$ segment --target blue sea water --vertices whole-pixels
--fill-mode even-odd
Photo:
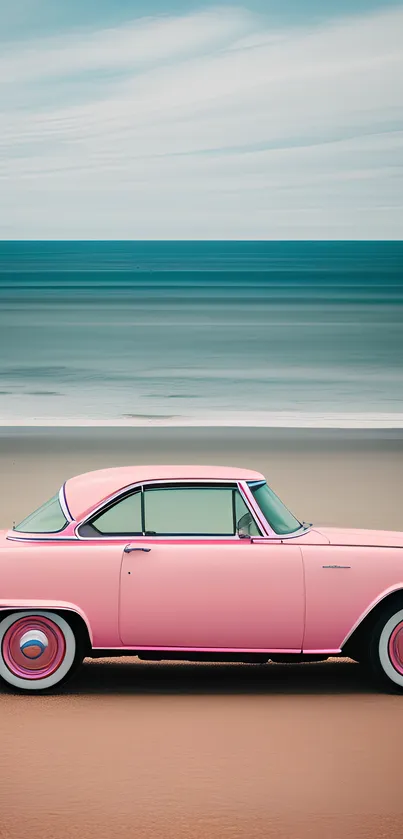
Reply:
[[[83,421],[133,418],[137,421],[234,419],[285,414],[298,418],[311,413],[318,418],[329,414],[392,415],[403,414],[403,242],[0,242],[0,421],[10,421],[75,418]]]

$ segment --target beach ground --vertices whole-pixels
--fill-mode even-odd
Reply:
[[[156,427],[132,428],[9,428],[0,426],[0,528],[9,527],[53,495],[68,477],[89,470],[121,465],[157,463],[218,464],[250,468],[263,472],[272,487],[300,520],[326,525],[402,530],[403,464],[403,430],[352,430],[240,428],[169,428]]]
[[[402,696],[380,693],[358,663],[334,658],[324,663],[293,665],[234,665],[146,663],[125,659],[86,661],[76,678],[55,696],[20,696],[0,688],[0,839],[242,839],[402,839],[403,810],[400,777],[402,747]],[[0,429],[0,526],[7,527],[55,492],[65,478],[79,471],[132,462],[209,462],[258,468],[299,517],[320,524],[402,529],[403,432],[294,432],[259,429],[17,429]]]
[[[334,659],[322,664],[286,665],[205,665],[136,663],[136,659],[89,661],[59,696],[29,697],[0,693],[1,782],[0,789],[0,836],[4,839],[192,839],[374,839],[400,839],[403,834],[403,811],[400,776],[403,736],[401,730],[403,696],[379,694],[356,663]]]

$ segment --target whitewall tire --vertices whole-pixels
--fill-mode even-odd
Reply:
[[[378,648],[380,664],[386,676],[403,689],[403,609],[394,613],[385,624],[380,635]]]
[[[403,692],[403,610],[398,603],[386,605],[373,630],[371,637],[369,649],[368,662],[374,674],[391,688],[398,689]]]
[[[78,646],[74,632],[65,618],[52,612],[40,610],[28,610],[24,611],[16,611],[1,620],[0,613],[0,677],[12,687],[29,692],[40,691],[55,687],[71,675],[79,660]]]

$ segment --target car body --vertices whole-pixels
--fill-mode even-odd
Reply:
[[[403,533],[318,527],[299,522],[268,487],[263,474],[251,470],[212,466],[163,466],[120,467],[91,472],[68,479],[55,497],[13,529],[0,533],[0,676],[15,688],[31,691],[51,689],[69,676],[85,656],[137,654],[141,658],[162,659],[274,661],[314,660],[342,654],[370,663],[374,671],[397,687],[403,687]]]

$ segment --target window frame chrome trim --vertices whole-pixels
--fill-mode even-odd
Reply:
[[[113,536],[81,536],[78,532],[78,528],[112,502],[133,490],[139,489],[143,493],[146,486],[155,484],[159,485],[192,484],[196,483],[209,485],[214,484],[224,485],[229,484],[237,487],[256,525],[263,533],[259,536],[251,537],[250,541],[256,543],[282,542],[291,539],[298,538],[311,530],[312,524],[308,527],[301,525],[301,529],[289,534],[276,534],[268,523],[254,497],[247,480],[221,479],[206,479],[189,478],[185,479],[155,479],[147,481],[137,482],[121,488],[103,500],[91,510],[89,514],[79,521],[72,516],[68,506],[65,491],[66,481],[59,490],[59,499],[64,515],[69,517],[67,527],[74,524],[73,536],[57,536],[64,531],[50,533],[17,535],[18,531],[10,531],[6,538],[11,541],[30,542],[106,542],[119,543],[129,538],[133,539],[169,542],[192,541],[247,541],[236,534],[232,536],[149,536],[140,535],[130,536],[125,535]]]
[[[247,481],[238,481],[238,485],[241,492],[242,496],[258,527],[263,532],[261,536],[252,537],[252,539],[272,538],[276,536],[276,535],[264,516],[263,512],[257,503],[248,485]]]
[[[59,502],[63,512],[69,524],[71,524],[74,520],[68,506],[66,495],[66,482],[64,482],[59,491]]]
[[[58,544],[61,542],[68,542],[77,543],[78,541],[76,536],[72,536],[56,538],[52,537],[51,534],[44,534],[43,538],[35,536],[15,536],[7,535],[6,540],[17,542],[36,542],[40,543],[47,542],[52,542]],[[9,531],[10,533],[14,531]]]
[[[99,541],[120,542],[126,539],[136,540],[167,541],[240,541],[252,541],[252,538],[267,538],[267,525],[257,517],[248,495],[245,491],[245,482],[234,479],[208,479],[188,478],[186,479],[154,479],[147,481],[137,482],[120,489],[99,504],[83,519],[77,523],[74,529],[75,537],[80,541]],[[214,484],[223,485],[228,484],[238,489],[257,527],[263,534],[259,537],[253,537],[249,540],[242,538],[237,534],[224,536],[216,535],[193,535],[173,536],[169,535],[149,536],[144,535],[96,536],[82,536],[78,531],[80,527],[86,524],[106,506],[120,497],[138,489],[144,494],[144,489],[148,486],[156,485],[161,486],[183,485],[195,483],[209,485]]]

